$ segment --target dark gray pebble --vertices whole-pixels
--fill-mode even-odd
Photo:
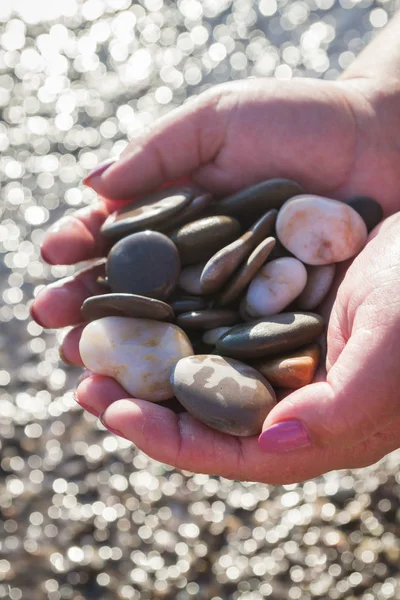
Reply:
[[[324,322],[322,317],[314,313],[297,312],[278,314],[235,326],[218,340],[216,346],[216,351],[223,355],[241,359],[254,358],[266,356],[276,356],[287,351],[295,350],[316,340],[324,332]]]
[[[180,271],[180,261],[177,249],[171,240],[162,233],[151,231],[145,231],[132,234],[117,242],[112,248],[107,259],[106,270],[109,284],[113,292],[129,293],[152,297],[162,300],[167,299],[173,291],[177,283]]]
[[[234,310],[222,309],[207,309],[205,310],[188,312],[179,315],[176,320],[177,325],[183,328],[201,329],[204,330],[212,329],[216,327],[232,325],[240,322],[240,316],[238,312]]]
[[[171,306],[176,314],[178,314],[195,311],[199,311],[204,309],[208,307],[208,303],[203,297],[197,296],[182,296],[182,297],[175,299],[170,302]]]
[[[368,233],[382,220],[383,216],[383,210],[381,205],[374,199],[370,197],[366,196],[356,196],[347,201],[347,204],[353,208],[363,219],[367,227]]]
[[[207,260],[217,251],[235,239],[240,235],[240,227],[239,223],[236,219],[225,216],[213,216],[194,221],[183,226],[170,235],[172,240],[178,249],[181,259],[183,265],[195,264]]]

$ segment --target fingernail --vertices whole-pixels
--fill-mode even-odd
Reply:
[[[60,346],[59,349],[59,355],[61,360],[67,365],[72,366],[76,366],[73,362],[69,361],[66,357],[62,346]]]
[[[300,421],[292,420],[290,421],[283,421],[271,426],[261,434],[258,441],[261,449],[270,453],[279,454],[306,447],[311,445],[312,441],[307,431]]]
[[[123,433],[116,429],[109,426],[108,425],[105,420],[105,413],[102,413],[99,417],[99,419],[102,425],[110,432],[125,439],[127,439],[125,435]]]
[[[94,169],[83,179],[83,184],[88,185],[91,179],[94,177],[100,176],[103,173],[113,164],[118,160],[116,158],[112,158],[102,162]]]

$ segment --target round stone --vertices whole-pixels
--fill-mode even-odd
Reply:
[[[329,264],[331,265],[311,266],[307,266],[307,274],[308,272],[307,282],[302,292],[296,300],[296,307],[303,311],[307,311],[315,309],[321,303],[328,293],[332,285],[336,270],[336,264]]]
[[[218,300],[218,304],[221,306],[225,306],[235,301],[245,289],[255,275],[267,259],[273,249],[275,244],[275,240],[273,237],[269,237],[259,244],[246,260],[222,292]]]
[[[210,427],[224,433],[236,436],[247,436],[256,435],[261,432],[263,422],[270,411],[276,405],[276,398],[273,390],[266,379],[253,368],[238,361],[214,355],[197,355],[180,360],[174,368],[171,378],[173,389],[177,398],[190,414]]]
[[[85,300],[81,308],[81,312],[86,321],[91,321],[110,316],[120,316],[152,319],[163,321],[173,321],[175,317],[174,311],[170,305],[156,299],[132,294],[116,294],[105,294],[91,297]]]
[[[307,271],[303,263],[296,258],[288,257],[283,257],[267,263],[259,270],[257,274],[251,282],[247,291],[245,309],[248,315],[252,317],[257,317],[271,315],[280,312],[286,307],[301,293],[305,286],[307,281]]]
[[[273,357],[291,350],[296,350],[315,341],[324,332],[324,322],[321,316],[313,313],[299,312],[285,312],[244,324],[237,325],[233,327],[217,341],[216,351],[222,355],[240,359],[264,357]]]
[[[180,274],[178,283],[180,288],[185,292],[189,294],[200,295],[202,294],[202,287],[200,282],[201,274],[204,268],[205,263],[201,263],[199,264],[187,266],[183,268]]]
[[[347,201],[347,204],[353,208],[362,218],[366,225],[368,233],[382,220],[383,216],[383,210],[381,205],[374,199],[370,197],[366,196],[356,196]]]
[[[222,327],[218,327],[208,330],[203,334],[202,339],[202,340],[205,344],[214,346],[219,338],[232,328],[231,327],[223,326]]]
[[[178,252],[172,241],[163,234],[151,230],[132,234],[118,241],[112,248],[108,256],[106,268],[108,279],[112,292],[128,293],[152,297],[163,300],[168,298],[176,286],[180,271],[180,261]]]
[[[178,249],[181,259],[183,265],[193,264],[208,260],[214,253],[235,239],[240,235],[240,226],[237,220],[226,216],[214,216],[212,217],[207,217],[194,221],[183,226],[172,234],[171,238]]]
[[[162,190],[151,195],[132,202],[109,216],[104,223],[101,229],[101,233],[107,237],[118,238],[148,228],[152,228],[161,223],[167,222],[173,216],[181,211],[184,207],[188,205],[193,195],[193,191],[189,189],[181,189],[180,191]]]
[[[238,239],[221,249],[213,256],[209,260],[206,264],[202,272],[200,281],[202,289],[204,293],[213,293],[220,289],[231,276],[237,268],[256,246],[260,244],[263,240],[271,234],[276,220],[277,212],[275,209],[269,211],[264,215],[244,234]]]
[[[305,190],[296,182],[288,179],[278,178],[274,178],[256,184],[250,187],[246,188],[219,201],[215,204],[215,210],[220,214],[233,216],[239,219],[242,224],[249,225],[252,223],[264,213],[271,209],[279,209],[286,201],[294,196],[305,193]]]
[[[320,357],[321,353],[320,348],[317,344],[312,344],[296,352],[292,352],[283,356],[273,359],[263,359],[253,363],[254,368],[261,372],[273,386],[283,388],[296,389],[309,384],[313,381],[316,371],[319,365]]]
[[[200,311],[194,311],[181,314],[177,317],[176,322],[180,327],[194,329],[201,329],[205,330],[227,325],[233,325],[240,322],[240,316],[237,311],[225,309],[207,309]]]
[[[343,261],[359,253],[365,244],[367,237],[367,229],[363,220],[355,210],[343,202],[315,195],[302,195],[287,201],[279,211],[276,223],[276,232],[280,241],[297,258],[310,265],[318,265],[329,264]]]
[[[193,350],[189,340],[184,332],[177,326],[152,320],[122,317],[107,317],[92,322],[85,327],[82,333],[79,348],[84,366],[94,373],[113,377],[132,397],[156,402],[172,398],[174,394],[170,382],[170,377],[174,366],[182,358],[193,354]]]
[[[189,312],[202,310],[207,308],[208,303],[204,298],[197,296],[182,296],[176,298],[170,302],[172,308],[175,314],[179,314]]]

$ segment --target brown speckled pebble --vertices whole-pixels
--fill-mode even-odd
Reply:
[[[237,220],[226,216],[214,216],[197,220],[187,224],[171,234],[171,239],[175,243],[180,255],[182,264],[185,265],[193,264],[208,260],[215,252],[237,238],[240,234],[240,225]]]
[[[153,227],[168,220],[188,205],[193,195],[193,191],[189,189],[183,189],[180,191],[170,191],[164,190],[155,194],[129,204],[123,208],[109,216],[104,223],[101,229],[101,233],[105,236],[115,238],[119,238],[132,233]]]
[[[278,209],[289,199],[296,195],[305,193],[303,188],[296,182],[288,179],[278,178],[274,178],[259,183],[250,187],[244,189],[217,202],[214,207],[218,214],[223,214],[233,216],[239,219],[243,225],[248,226],[269,209]]]
[[[274,359],[262,359],[253,363],[253,367],[262,373],[273,386],[284,388],[295,389],[302,387],[311,383],[319,364],[321,352],[320,348],[316,343],[303,348],[298,351],[289,353]]]
[[[215,355],[197,355],[180,360],[175,367],[171,377],[171,382],[175,395],[190,414],[210,427],[219,431],[236,436],[248,436],[260,434],[265,417],[276,404],[275,394],[268,382],[261,374],[251,367],[238,361]]]
[[[225,306],[235,301],[250,282],[267,259],[275,244],[275,240],[273,237],[269,237],[259,244],[251,254],[223,291],[218,299],[218,304],[221,306]]]
[[[172,241],[162,233],[151,231],[145,231],[132,234],[118,241],[112,248],[107,258],[106,270],[110,287],[113,292],[129,293],[152,297],[162,300],[167,299],[174,289],[177,283],[180,271],[180,261],[178,252]]]
[[[177,317],[176,322],[181,328],[200,329],[205,330],[223,326],[233,325],[240,322],[240,316],[238,312],[234,310],[222,309],[207,309],[200,311],[194,311],[181,314]]]
[[[213,293],[220,289],[230,277],[243,260],[249,255],[254,248],[258,245],[267,237],[271,235],[278,212],[274,209],[269,211],[264,215],[244,234],[238,239],[220,250],[213,256],[209,259],[202,272],[200,281],[202,289],[204,293]]]
[[[276,356],[285,352],[298,349],[307,344],[314,342],[324,332],[324,319],[319,315],[314,313],[298,312],[287,312],[260,319],[244,324],[236,325],[218,340],[216,346],[216,351],[223,355],[241,359]]]
[[[130,294],[115,293],[95,296],[89,298],[85,300],[81,308],[81,312],[83,316],[88,322],[109,316],[121,316],[141,318],[164,321],[173,321],[175,317],[174,311],[170,305],[156,299],[138,295]]]

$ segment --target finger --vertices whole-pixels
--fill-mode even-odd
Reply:
[[[33,319],[43,327],[53,329],[75,325],[83,321],[80,311],[82,304],[86,298],[104,293],[104,289],[100,284],[96,283],[96,279],[100,276],[104,276],[105,270],[104,263],[87,268],[81,271],[77,274],[60,280],[51,284],[42,290],[35,299],[31,306],[31,315]]]
[[[106,203],[102,201],[88,207],[78,210],[74,214],[63,217],[52,226],[47,232],[44,237],[41,247],[42,258],[49,264],[74,264],[86,260],[103,256],[106,252],[109,241],[100,235],[100,228],[109,214]]]
[[[126,390],[113,379],[109,377],[100,375],[95,375],[86,378],[79,384],[75,393],[75,398],[80,405],[86,410],[99,417],[113,402],[126,398],[127,394]]]
[[[388,346],[387,337],[373,330],[360,330],[353,335],[342,351],[337,361],[328,373],[326,382],[315,383],[295,391],[287,397],[270,412],[264,424],[260,444],[266,449],[278,445],[283,453],[289,449],[314,445],[348,448],[367,439],[393,421],[398,415],[397,395],[398,391],[398,354]]]
[[[104,169],[96,170],[86,178],[85,183],[105,197],[111,199],[124,199],[156,189],[166,181],[178,179],[189,175],[195,180],[199,170],[213,161],[223,145],[228,124],[228,114],[233,102],[233,95],[223,93],[223,86],[219,86],[211,91],[203,94],[162,118],[142,137],[133,141],[120,159]],[[214,179],[217,184],[218,178],[215,172]]]
[[[79,343],[82,332],[86,325],[87,324],[83,324],[69,330],[63,339],[59,349],[60,356],[64,362],[71,365],[84,366],[79,350]]]
[[[349,453],[347,449],[311,447],[295,452],[288,452],[280,456],[263,452],[258,446],[256,437],[238,438],[215,431],[202,424],[187,413],[176,415],[161,405],[145,401],[124,398],[116,400],[109,404],[102,416],[102,422],[107,428],[130,440],[139,448],[153,459],[169,464],[177,468],[194,472],[214,474],[230,479],[257,481],[273,484],[283,484],[294,483],[317,476],[333,469],[362,467],[375,462],[388,452],[394,449],[393,435],[376,436],[370,445],[361,444]],[[400,433],[400,421],[396,432]]]

